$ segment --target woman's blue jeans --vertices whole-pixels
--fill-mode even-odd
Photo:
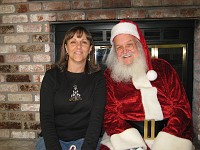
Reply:
[[[62,148],[62,150],[81,150],[81,147],[84,141],[84,138],[80,138],[82,139],[79,139],[75,141],[71,141],[67,142],[60,140],[59,141]],[[46,150],[46,149],[43,137],[39,137],[37,140],[35,147],[35,150]],[[99,150],[100,146],[100,139],[99,142],[96,150]],[[75,147],[77,149],[72,149]]]

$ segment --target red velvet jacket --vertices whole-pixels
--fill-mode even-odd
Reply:
[[[169,63],[163,60],[159,59],[153,59],[152,62],[153,68],[157,73],[158,76],[156,80],[151,82],[152,86],[157,88],[157,96],[161,106],[163,113],[164,119],[167,118],[169,119],[168,124],[163,130],[163,131],[181,138],[192,140],[193,133],[192,122],[192,118],[190,106],[183,86],[176,72]],[[125,120],[138,121],[143,121],[145,117],[143,105],[141,99],[141,95],[140,90],[137,90],[131,82],[127,83],[117,82],[113,81],[110,75],[110,70],[106,68],[105,74],[107,90],[107,101],[105,114],[104,121],[104,125],[106,132],[109,136],[120,133],[127,129],[132,127]]]

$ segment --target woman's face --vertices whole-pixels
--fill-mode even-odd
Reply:
[[[92,49],[92,45],[91,45],[89,40],[87,40],[86,35],[83,31],[83,33],[81,37],[77,37],[77,33],[70,39],[67,41],[67,44],[65,44],[66,54],[67,52],[69,56],[68,63],[68,64],[75,63],[86,63],[87,57],[90,52]]]

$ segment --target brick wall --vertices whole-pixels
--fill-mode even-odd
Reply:
[[[196,19],[195,31],[194,58],[194,72],[193,105],[193,112],[195,135],[195,140],[197,143],[200,139],[200,123],[199,119],[200,107],[200,43],[198,42],[200,39],[200,0],[114,0],[58,0],[55,1],[51,0],[40,1],[22,0],[0,0],[0,74],[0,139],[35,139],[40,130],[39,117],[39,92],[40,86],[44,73],[54,61],[54,48],[53,35],[50,30],[50,22],[80,20],[111,20],[128,18],[133,20],[156,19]]]

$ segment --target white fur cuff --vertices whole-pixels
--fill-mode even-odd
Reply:
[[[141,147],[145,150],[146,150],[146,145],[143,139],[137,129],[133,128],[129,128],[131,129],[128,129],[121,133],[112,135],[110,139],[111,142],[114,149],[116,150],[129,149],[134,148]]]
[[[151,150],[193,150],[193,146],[191,141],[190,140],[178,137],[165,132],[159,132],[159,133],[154,141],[154,143]]]

